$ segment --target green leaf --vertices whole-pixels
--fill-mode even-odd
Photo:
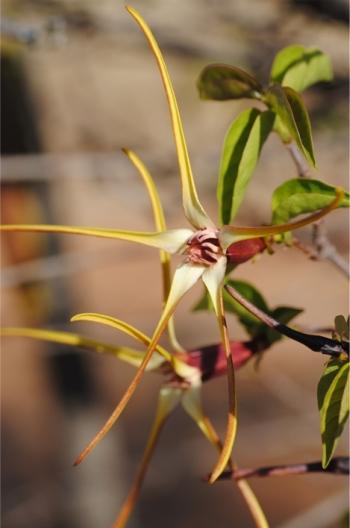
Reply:
[[[322,460],[322,466],[326,468],[332,457],[338,440],[342,432],[348,417],[349,411],[349,362],[342,362],[338,360],[331,360],[327,365],[318,385],[318,405],[320,413],[322,444],[323,451]]]
[[[350,317],[346,320],[344,316],[342,315],[337,315],[334,322],[336,338],[340,341],[349,342],[350,336]]]
[[[197,82],[197,86],[201,99],[220,100],[225,100],[243,98],[256,98],[260,99],[260,94],[263,90],[259,82],[252,76],[243,70],[232,66],[221,64],[212,64],[204,68],[201,73]]]
[[[269,111],[261,112],[254,108],[242,112],[232,123],[225,137],[219,171],[217,194],[219,205],[219,209],[220,219],[223,224],[228,224],[233,220],[243,199],[246,189],[259,158],[262,147],[272,129],[274,120],[274,114]]]
[[[336,188],[323,182],[314,179],[296,178],[287,181],[275,189],[272,198],[272,223],[277,224],[286,223],[291,219],[301,214],[313,212],[328,206],[336,197]],[[344,197],[339,206],[340,207],[350,207],[350,197],[348,193],[345,193]]]
[[[310,120],[306,109],[300,95],[291,88],[287,87],[282,87],[277,84],[273,84],[268,90],[265,96],[265,100],[268,105],[276,114],[278,118],[275,123],[274,127],[284,143],[288,143],[294,140],[305,157],[311,165],[315,166],[315,161],[313,149]]]
[[[279,83],[284,86],[288,86],[299,92],[303,91],[308,87],[321,81],[331,81],[333,77],[331,62],[329,57],[317,48],[306,48],[300,45],[292,45],[281,50],[276,56],[273,63],[271,71],[271,81]]]

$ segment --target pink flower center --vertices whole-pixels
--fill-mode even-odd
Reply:
[[[185,251],[187,256],[186,261],[191,263],[209,266],[217,262],[218,260],[223,254],[217,234],[217,230],[206,228],[195,233],[187,242],[187,247]]]

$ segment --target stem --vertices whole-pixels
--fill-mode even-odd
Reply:
[[[334,457],[326,469],[322,467],[322,462],[318,461],[307,463],[285,465],[265,466],[267,467],[237,469],[226,471],[219,477],[222,480],[227,480],[232,479],[238,481],[253,477],[263,477],[278,476],[297,475],[309,473],[328,473],[336,475],[349,475],[349,457]]]
[[[118,517],[114,523],[112,528],[124,528],[134,508],[140,494],[141,488],[151,459],[157,444],[161,432],[168,416],[163,416],[162,420],[155,419],[148,439],[141,463],[127,497],[124,502]]]
[[[341,357],[344,353],[348,353],[339,341],[331,339],[318,335],[312,335],[303,333],[295,330],[281,323],[255,306],[246,299],[235,289],[231,286],[226,285],[225,289],[232,297],[235,300],[266,325],[283,335],[300,343],[314,351],[334,357]]]
[[[253,491],[248,483],[243,479],[236,482],[238,488],[255,522],[256,528],[269,528],[269,525],[264,513]],[[213,425],[208,417],[204,417],[205,429],[204,433],[209,440],[218,450],[220,453],[222,450],[222,443]],[[229,457],[228,464],[230,471],[222,473],[224,474],[233,472],[237,470],[236,467],[231,458]]]
[[[313,226],[313,231],[312,244],[315,251],[315,258],[329,260],[334,265],[348,278],[350,278],[350,271],[349,266],[345,258],[341,256],[341,255],[336,248],[330,241],[328,237],[323,223],[319,222]],[[290,153],[298,172],[298,176],[302,178],[311,177],[309,168],[295,143],[293,142],[284,145]]]
[[[298,172],[298,176],[302,178],[305,177],[310,177],[310,171],[309,167],[304,158],[300,152],[297,146],[294,142],[289,142],[291,143],[286,143],[285,145],[287,149],[290,153],[293,160],[296,166]]]
[[[337,249],[330,241],[327,236],[325,227],[324,223],[320,221],[312,227],[313,231],[312,236],[312,243],[315,250],[315,254],[314,258],[323,259],[327,259],[333,264],[346,276],[350,279],[350,269],[348,264],[345,258],[341,256]]]

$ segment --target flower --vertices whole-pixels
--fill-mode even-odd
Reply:
[[[227,361],[228,399],[229,404],[226,434],[222,450],[209,482],[214,482],[224,469],[230,457],[236,433],[237,423],[234,369],[223,304],[222,288],[228,263],[235,262],[235,244],[254,239],[260,240],[259,248],[253,251],[261,251],[264,245],[260,238],[278,235],[302,227],[321,218],[337,206],[342,198],[342,191],[338,192],[335,200],[327,207],[301,220],[275,226],[259,227],[222,226],[217,227],[204,210],[199,200],[192,172],[178,106],[165,61],[151,30],[136,10],[128,6],[127,10],[139,25],[145,36],[157,62],[168,101],[179,165],[182,189],[182,201],[185,215],[192,228],[167,230],[161,208],[157,202],[156,190],[148,171],[137,156],[131,150],[125,150],[126,154],[138,169],[149,187],[150,194],[154,201],[157,212],[157,232],[150,233],[93,228],[43,225],[21,225],[1,226],[4,231],[31,231],[85,235],[126,240],[161,249],[164,274],[166,296],[162,314],[136,373],[124,395],[108,420],[78,458],[76,463],[80,462],[107,433],[123,411],[138,385],[158,345],[160,338],[168,325],[175,349],[181,349],[177,342],[172,328],[171,317],[178,303],[200,278],[208,291],[214,308]],[[174,369],[180,369],[182,378],[195,385],[198,372],[194,369],[181,370],[181,366],[173,355],[168,360],[173,361]],[[171,284],[169,278],[169,254],[183,254],[183,262],[176,268]],[[80,314],[72,319],[94,321],[110,324],[110,318],[96,314]]]
[[[176,408],[180,405],[195,423],[205,437],[214,447],[220,451],[221,443],[218,435],[208,416],[204,412],[201,399],[201,384],[198,376],[192,376],[193,382],[188,380],[190,372],[199,372],[203,382],[215,376],[224,374],[226,362],[221,344],[216,344],[184,352],[174,355],[158,345],[152,358],[148,364],[147,370],[162,374],[166,377],[159,392],[157,408],[152,426],[140,464],[128,494],[113,525],[114,528],[124,528],[137,502],[148,467],[163,428],[168,419]],[[128,347],[120,347],[91,339],[81,335],[63,331],[28,328],[5,328],[0,331],[2,336],[24,337],[78,347],[101,353],[108,353],[125,362],[137,367],[141,364],[144,354],[138,350]],[[240,480],[237,485],[258,527],[263,528],[268,526],[265,516],[257,499],[247,482]],[[253,356],[260,342],[242,342],[234,341],[230,343],[232,357],[235,368],[240,368]],[[139,330],[123,321],[110,317],[105,321],[113,327],[127,334],[148,347],[151,339]],[[229,469],[231,473],[237,467],[229,460]],[[261,343],[264,348],[268,348],[267,344]],[[211,367],[208,370],[208,361]]]

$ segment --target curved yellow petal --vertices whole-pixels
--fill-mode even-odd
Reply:
[[[236,482],[237,486],[242,494],[254,520],[256,528],[269,528],[269,524],[260,504],[254,492],[251,487],[246,480],[242,479]]]
[[[15,231],[26,232],[53,233],[64,234],[72,234],[116,239],[129,241],[139,243],[144,245],[161,249],[170,253],[177,253],[182,249],[186,242],[194,233],[188,229],[174,229],[162,232],[149,233],[145,232],[128,231],[105,228],[95,228],[57,225],[14,224],[10,225],[0,225],[0,231],[15,232]]]
[[[71,318],[71,322],[82,322],[80,321],[94,322],[112,327],[119,330],[128,335],[132,337],[144,345],[149,346],[151,339],[145,334],[136,328],[122,320],[107,315],[96,313],[81,313],[77,314]],[[159,345],[155,349],[166,361],[173,362],[173,356],[165,349]],[[144,356],[144,352],[142,355]]]
[[[122,151],[128,158],[133,164],[138,171],[142,178],[148,192],[151,202],[153,212],[154,216],[155,224],[157,231],[166,231],[166,226],[165,217],[161,202],[157,188],[152,177],[150,173],[145,165],[136,153],[130,149],[122,148]]]
[[[138,499],[145,476],[148,467],[162,429],[167,419],[178,403],[182,394],[182,390],[164,386],[160,392],[156,414],[150,434],[145,448],[140,466],[127,497],[116,520],[113,525],[113,528],[124,528],[133,510]]]
[[[20,327],[9,327],[0,329],[0,335],[8,337],[23,337],[52,342],[65,345],[87,349],[99,353],[108,353],[114,355],[119,359],[128,363],[134,366],[140,366],[145,353],[128,347],[119,347],[108,344],[73,333],[62,331],[58,331]],[[149,364],[149,370],[159,367],[164,359],[157,354],[152,358],[153,362]]]
[[[212,472],[209,482],[213,484],[224,470],[230,459],[237,431],[237,413],[236,390],[234,366],[231,352],[226,320],[224,310],[222,292],[222,288],[219,288],[218,295],[217,308],[216,313],[222,341],[224,347],[227,364],[228,410],[226,432],[223,446],[218,460]]]
[[[317,212],[310,215],[303,219],[288,223],[271,226],[252,227],[228,226],[224,226],[219,233],[219,237],[222,247],[225,249],[233,243],[238,241],[252,238],[268,236],[281,234],[298,229],[313,223],[319,220],[338,207],[344,196],[344,190],[339,188],[336,191],[336,198],[326,207]]]
[[[166,224],[165,217],[158,191],[153,179],[147,168],[140,158],[131,149],[121,149],[130,160],[138,171],[144,182],[150,198],[157,232],[166,231]],[[160,257],[162,270],[163,290],[163,298],[165,303],[169,293],[171,284],[171,275],[170,258],[168,253],[162,250],[160,252]],[[173,318],[170,318],[168,324],[168,329],[169,339],[173,349],[179,352],[185,352],[184,348],[179,343],[176,336]]]
[[[269,528],[268,522],[261,506],[254,492],[246,480],[242,479],[235,482],[240,491],[245,501],[254,520],[256,528]],[[204,429],[200,427],[203,433],[212,444],[215,447],[221,452],[222,444],[218,435],[209,418],[203,415],[202,423],[204,424]],[[229,461],[230,467],[234,467],[233,463]]]
[[[174,91],[168,71],[167,67],[157,42],[149,27],[138,12],[132,6],[126,6],[127,10],[136,21],[145,35],[154,56],[157,62],[163,83],[167,98],[172,122],[174,136],[178,158],[182,184],[183,202],[185,213],[190,223],[196,228],[214,227],[214,225],[205,212],[199,201],[193,177],[190,163],[184,134],[180,115]]]
[[[203,273],[205,268],[202,266],[194,266],[187,264],[178,267],[175,273],[169,295],[165,306],[144,358],[139,368],[120,401],[109,418],[97,434],[81,453],[76,460],[74,466],[82,462],[82,461],[108,432],[120,416],[139,384],[147,365],[150,360],[170,317],[179,301],[184,295],[197,281]]]

